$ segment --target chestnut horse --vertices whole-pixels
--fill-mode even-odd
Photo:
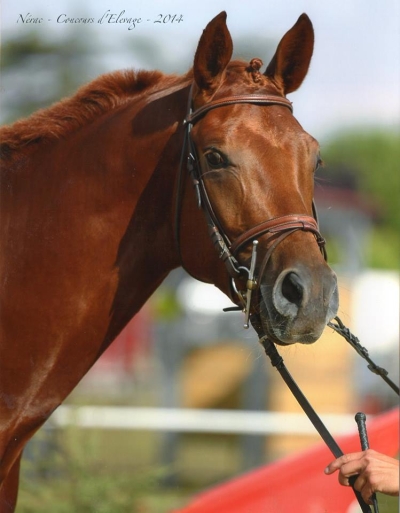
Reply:
[[[313,51],[313,27],[304,13],[282,39],[265,73],[260,72],[262,60],[231,61],[232,43],[226,24],[226,13],[222,12],[209,23],[200,38],[192,69],[183,76],[167,76],[157,71],[121,72],[104,75],[81,89],[74,96],[1,130],[1,282],[0,453],[1,513],[14,511],[18,486],[19,462],[24,445],[66,397],[173,268],[181,266],[198,279],[215,285],[240,306],[247,292],[241,269],[249,268],[253,238],[259,240],[258,253],[265,259],[253,261],[258,283],[250,308],[259,315],[264,329],[277,344],[314,343],[338,308],[336,277],[326,263],[316,241],[321,242],[313,212],[313,175],[320,162],[318,142],[305,132],[293,116],[286,95],[297,89],[306,75]],[[199,176],[191,181],[181,170],[187,159],[187,143]],[[219,256],[208,231],[210,216],[218,220],[219,234],[211,220],[214,242],[222,250]],[[192,181],[199,188],[203,209],[199,209]],[[204,194],[213,211],[204,216]],[[285,232],[288,224],[295,228]]]

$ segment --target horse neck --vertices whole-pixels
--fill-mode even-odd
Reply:
[[[112,340],[155,290],[171,270],[180,265],[174,238],[175,191],[183,140],[182,121],[185,115],[187,96],[186,88],[181,87],[167,95],[159,95],[139,106],[135,105],[121,113],[120,119],[116,120],[116,126],[129,127],[129,132],[125,134],[126,140],[124,156],[121,163],[120,173],[127,178],[124,188],[130,190],[132,205],[129,218],[124,232],[119,241],[115,265],[118,270],[119,282],[112,306],[113,315],[106,338],[106,343]]]
[[[67,297],[69,305],[65,318],[80,304],[81,312],[73,313],[75,326],[90,322],[97,334],[106,333],[99,353],[109,344],[151,295],[171,269],[179,265],[174,245],[173,228],[174,192],[183,134],[179,129],[185,113],[185,91],[181,88],[174,93],[151,100],[132,102],[100,118],[63,139],[44,144],[26,157],[24,170],[17,173],[9,173],[11,184],[10,190],[19,191],[18,204],[10,200],[8,231],[4,237],[19,241],[21,248],[30,245],[30,255],[21,249],[21,259],[16,261],[16,249],[6,257],[5,267],[18,269],[22,280],[30,280],[25,294],[42,298],[43,309],[60,311],[64,309]],[[30,262],[40,262],[40,272],[31,277]],[[52,287],[48,275],[54,278]]]

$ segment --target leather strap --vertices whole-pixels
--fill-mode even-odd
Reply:
[[[210,110],[215,108],[233,104],[246,103],[272,105],[280,105],[289,108],[292,113],[293,111],[292,103],[286,98],[274,95],[258,95],[254,94],[252,95],[233,95],[220,100],[214,100],[204,105],[188,115],[185,121],[185,123],[193,124],[202,116]]]
[[[262,337],[260,341],[267,355],[270,359],[272,364],[278,371],[302,408],[334,456],[338,458],[343,455],[342,451],[306,398],[296,383],[286,367],[283,359],[272,342],[266,337]]]
[[[316,220],[310,216],[298,214],[291,214],[270,219],[253,227],[239,236],[232,244],[230,249],[233,255],[245,244],[266,233],[275,233],[300,229],[306,231],[310,231],[316,236],[318,244],[322,246],[325,242],[319,232]]]

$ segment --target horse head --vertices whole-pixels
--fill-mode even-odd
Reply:
[[[314,174],[321,163],[319,146],[316,140],[305,132],[293,115],[290,103],[285,95],[298,89],[306,76],[312,55],[314,39],[312,24],[304,13],[281,40],[271,61],[263,73],[261,59],[255,58],[249,63],[231,60],[233,47],[224,11],[210,22],[201,36],[194,59],[191,103],[192,114],[187,118],[191,125],[190,139],[199,175],[194,182],[200,181],[212,212],[207,218],[214,217],[227,247],[221,251],[230,255],[228,261],[237,263],[238,273],[232,280],[234,293],[221,278],[212,280],[237,303],[241,304],[248,277],[239,270],[251,267],[253,239],[258,239],[257,257],[254,261],[255,278],[252,282],[256,290],[249,308],[260,320],[264,330],[276,343],[289,344],[297,342],[312,343],[319,338],[326,324],[336,313],[338,306],[337,278],[327,264],[320,247],[323,243],[316,221],[313,200]]]

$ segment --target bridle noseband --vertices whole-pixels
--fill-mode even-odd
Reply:
[[[258,274],[259,278],[263,275],[273,250],[288,236],[298,230],[312,232],[326,260],[325,241],[319,232],[316,209],[313,201],[313,217],[303,214],[290,214],[267,220],[251,228],[231,242],[215,212],[209,198],[200,169],[199,161],[195,145],[191,135],[191,129],[206,113],[213,109],[236,104],[275,105],[286,107],[293,113],[292,103],[288,99],[275,95],[254,94],[244,95],[235,95],[211,101],[194,111],[192,109],[192,85],[189,96],[187,115],[184,121],[185,131],[184,143],[181,156],[180,173],[178,181],[177,202],[175,225],[175,232],[176,242],[180,252],[179,230],[181,207],[181,199],[183,184],[184,162],[187,158],[187,168],[195,189],[199,208],[203,208],[206,216],[210,236],[230,276],[233,290],[239,299],[246,314],[245,328],[249,326],[249,320],[252,292],[259,287],[260,280],[255,277],[258,238],[269,233],[271,243],[261,264]],[[240,264],[237,256],[241,249],[249,243],[253,243],[253,249],[250,268]],[[242,275],[247,274],[247,280],[246,291],[238,291],[235,284],[234,279]]]

